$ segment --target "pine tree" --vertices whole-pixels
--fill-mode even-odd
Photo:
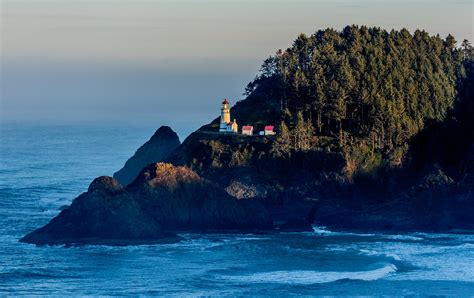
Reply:
[[[290,155],[291,151],[292,141],[291,142],[290,132],[286,124],[282,121],[279,126],[278,129],[278,135],[275,141],[273,142],[271,152],[273,155],[278,157]]]
[[[311,123],[305,120],[302,112],[301,111],[297,113],[296,125],[293,133],[295,141],[294,144],[294,151],[308,151],[311,149],[314,142],[314,128]]]

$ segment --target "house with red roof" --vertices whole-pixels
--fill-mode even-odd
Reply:
[[[274,128],[274,126],[270,125],[268,125],[264,127],[264,134],[267,135],[275,135]]]
[[[242,129],[242,134],[245,135],[253,135],[253,126],[247,125],[245,126],[243,126]]]
[[[274,126],[270,125],[266,125],[264,128],[264,130],[259,132],[259,135],[263,136],[264,135],[268,136],[270,135],[274,135],[276,134],[274,130]]]

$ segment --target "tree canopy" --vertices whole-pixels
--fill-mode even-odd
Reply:
[[[259,74],[247,87],[248,100],[267,101],[275,107],[286,126],[279,126],[297,135],[293,146],[287,145],[288,140],[281,140],[282,147],[297,150],[307,150],[312,146],[317,146],[317,136],[333,137],[344,152],[361,146],[397,160],[406,150],[406,143],[431,121],[442,121],[453,106],[456,96],[456,86],[465,73],[463,65],[467,55],[465,48],[470,45],[467,41],[463,42],[463,47],[457,48],[455,38],[450,35],[443,39],[438,36],[430,36],[427,32],[418,30],[411,34],[407,29],[387,31],[376,27],[356,26],[347,26],[341,32],[333,29],[320,30],[309,36],[301,34],[287,50],[281,50],[264,61]],[[306,129],[301,128],[302,122],[312,127]],[[308,131],[315,136],[309,138]],[[276,148],[280,155],[281,148]]]

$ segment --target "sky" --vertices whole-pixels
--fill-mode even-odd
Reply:
[[[338,29],[351,24],[379,26],[385,29],[424,29],[433,35],[439,34],[443,37],[450,33],[459,41],[465,39],[474,40],[473,26],[474,0],[361,0],[291,0],[285,1],[253,0],[51,0],[1,0],[0,41],[1,45],[0,104],[2,121],[52,123],[92,123],[158,126],[169,125],[185,135],[219,115],[220,101],[227,96],[232,103],[241,99],[246,84],[254,78],[263,60],[280,49],[288,48],[299,33],[311,34],[319,29],[331,27]]]

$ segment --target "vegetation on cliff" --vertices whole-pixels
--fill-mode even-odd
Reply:
[[[247,86],[246,97],[232,108],[232,113],[243,123],[279,123],[277,137],[270,140],[270,149],[260,150],[253,145],[242,160],[252,160],[246,167],[223,167],[213,174],[228,189],[239,194],[263,184],[267,190],[261,193],[274,198],[299,198],[312,197],[337,201],[347,206],[351,204],[360,208],[373,204],[405,204],[420,211],[420,219],[424,208],[445,208],[444,214],[453,214],[461,210],[471,210],[468,203],[474,201],[474,144],[472,115],[474,111],[472,46],[465,40],[458,46],[452,35],[442,39],[419,30],[412,34],[406,30],[388,32],[378,28],[349,26],[340,31],[331,29],[321,30],[310,36],[300,35],[290,48],[269,58],[263,63],[260,74]],[[243,144],[230,142],[222,137],[209,147],[210,154],[201,157],[198,150],[189,155],[190,165],[215,159],[214,152],[238,150]],[[470,222],[464,215],[458,217],[458,224]],[[190,147],[203,142],[189,138]],[[212,123],[201,130],[212,128]],[[244,144],[254,144],[249,139]],[[241,185],[241,192],[234,190]],[[244,172],[243,168],[252,168]]]
[[[246,88],[248,97],[234,108],[233,112],[245,121],[256,117],[249,106],[259,106],[263,101],[272,111],[267,114],[274,114],[273,121],[282,121],[280,128],[283,132],[273,151],[280,155],[292,151],[303,151],[328,145],[336,145],[355,166],[376,160],[394,165],[401,165],[408,149],[410,140],[433,121],[443,121],[455,103],[459,84],[466,76],[466,62],[472,50],[466,40],[460,49],[451,35],[442,40],[439,36],[430,36],[427,32],[418,30],[412,34],[405,29],[388,31],[374,27],[347,26],[341,31],[330,29],[320,30],[310,36],[300,35],[287,50],[278,52],[263,63],[260,73]],[[318,138],[332,140],[324,145]],[[308,124],[309,129],[303,130],[302,121]],[[289,131],[289,136],[284,132],[287,127]]]

